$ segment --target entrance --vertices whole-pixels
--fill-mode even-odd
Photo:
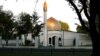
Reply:
[[[52,36],[54,37],[50,37],[49,40],[49,46],[51,46],[55,47],[55,40],[56,36]]]

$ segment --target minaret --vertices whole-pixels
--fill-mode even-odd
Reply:
[[[43,45],[46,46],[47,46],[47,4],[45,0],[43,7],[44,15],[44,41]]]

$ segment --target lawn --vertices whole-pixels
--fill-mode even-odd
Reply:
[[[13,48],[1,48],[0,51],[0,56],[91,56],[91,52],[92,53],[90,49],[85,49],[87,50],[83,49],[36,49],[28,48],[22,49],[24,48],[19,48],[13,49],[15,48],[11,49]]]

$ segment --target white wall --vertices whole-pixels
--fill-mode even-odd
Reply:
[[[89,35],[85,34],[79,34],[79,45],[92,45],[91,39]]]
[[[40,32],[40,38],[39,36],[40,40],[40,45],[43,45],[44,37],[44,33],[42,32]]]
[[[77,38],[78,36],[78,34],[77,33],[64,31],[63,36],[64,34],[64,46],[73,46],[73,42],[74,38]]]
[[[71,45],[69,46],[73,45],[73,40],[74,38],[79,40],[76,40],[79,42],[77,42],[79,46],[82,45],[92,45],[92,43],[89,35],[87,34],[80,33],[70,32],[64,32],[64,45],[66,46],[67,45]],[[67,40],[68,39],[70,40]]]
[[[85,36],[88,34],[78,33],[74,32],[60,31],[48,31],[48,39],[47,39],[48,41],[49,37],[57,36],[62,38],[63,41],[62,42],[63,46],[73,46],[73,41],[74,39],[78,39],[77,42],[78,40],[77,44],[79,45],[83,44],[84,45],[91,45],[92,43],[90,38],[88,37],[90,36]],[[44,38],[43,40],[44,36],[45,35],[40,35],[40,41],[44,41]]]

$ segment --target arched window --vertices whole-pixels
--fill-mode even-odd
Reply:
[[[62,41],[60,40],[62,40],[60,36],[58,40],[58,45],[61,46],[62,46]]]

